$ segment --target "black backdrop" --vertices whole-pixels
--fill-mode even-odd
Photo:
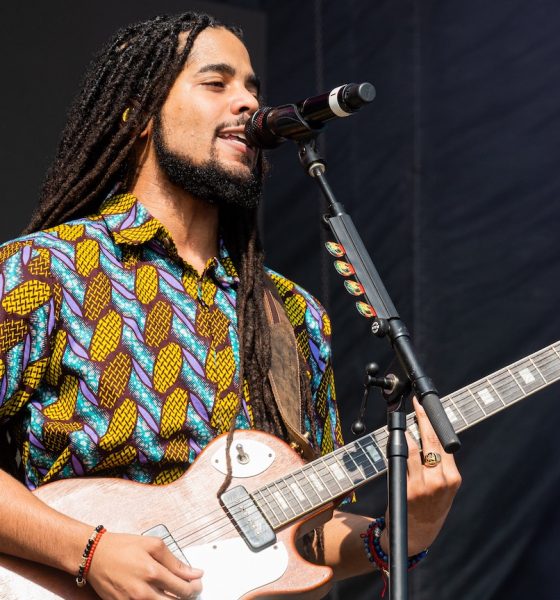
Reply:
[[[211,5],[217,15],[240,21],[249,32],[249,43],[259,69],[266,72],[266,92],[270,103],[289,102],[348,81],[369,80],[377,86],[376,103],[356,116],[330,126],[324,140],[331,183],[354,218],[430,373],[444,395],[560,338],[560,318],[556,309],[560,293],[560,247],[558,239],[560,175],[556,163],[560,155],[560,10],[554,0],[448,0],[310,1],[241,0]],[[559,386],[555,386],[462,434],[463,447],[458,458],[464,481],[445,529],[423,565],[411,577],[411,597],[417,600],[513,600],[560,598],[555,567],[560,546],[560,515],[556,508],[560,492],[560,472],[555,462]],[[1,105],[3,216],[0,223],[3,239],[16,235],[25,222],[64,119],[64,111],[91,51],[119,25],[162,11],[181,11],[186,5],[176,1],[79,4],[60,0],[31,8],[5,4],[0,8],[4,73]],[[390,356],[385,344],[368,336],[367,322],[357,315],[320,246],[321,200],[299,167],[293,146],[275,150],[264,212],[265,237],[270,265],[305,285],[328,306],[333,321],[335,366],[346,435],[359,401],[363,365],[373,358],[386,365]],[[380,586],[375,576],[338,585],[330,598],[376,598]],[[384,483],[380,481],[361,491],[356,510],[378,513],[383,509]],[[375,428],[383,423],[383,405],[372,400],[368,424]]]

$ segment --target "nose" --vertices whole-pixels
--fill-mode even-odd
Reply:
[[[232,101],[231,109],[233,114],[240,115],[245,113],[252,114],[259,108],[259,102],[252,92],[244,87],[238,91],[238,93]]]

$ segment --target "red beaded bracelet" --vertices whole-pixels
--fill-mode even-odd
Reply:
[[[103,525],[98,525],[89,538],[84,550],[76,579],[76,583],[78,587],[83,587],[87,584],[86,577],[89,570],[95,549],[97,546],[102,536],[106,531]]]

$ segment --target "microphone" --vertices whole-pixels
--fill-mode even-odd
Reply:
[[[376,94],[374,86],[369,82],[359,83],[351,83],[337,87],[330,91],[316,96],[310,97],[295,104],[287,104],[274,107],[262,107],[253,114],[245,126],[245,135],[250,146],[266,149],[274,148],[287,139],[302,140],[320,131],[326,122],[336,117],[346,117],[354,113],[364,105],[372,102]]]

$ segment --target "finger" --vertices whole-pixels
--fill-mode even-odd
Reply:
[[[165,545],[158,547],[152,555],[162,568],[158,573],[158,581],[153,581],[154,584],[161,589],[176,595],[180,598],[185,598],[194,597],[202,591],[202,582],[203,570],[192,567],[175,557]]]
[[[194,599],[202,592],[202,581],[200,577],[190,580],[186,580],[167,569],[160,564],[159,568],[150,582],[151,587],[159,593],[163,593],[162,597],[169,598],[169,594],[182,600]]]
[[[460,486],[461,479],[453,454],[444,451],[425,411],[414,396],[413,401],[418,423],[418,427],[422,443],[422,449],[424,455],[429,452],[435,452],[441,456],[441,462],[435,467],[442,467],[446,479],[456,490]],[[437,473],[441,469],[435,468],[430,468],[427,470]]]
[[[429,452],[434,452],[441,456],[441,465],[449,465],[454,464],[454,460],[452,456],[444,451],[437,435],[434,430],[424,409],[418,401],[416,397],[413,398],[413,403],[416,415],[420,436],[422,443],[422,450],[424,455]]]
[[[423,466],[422,463],[420,451],[418,444],[411,433],[409,431],[405,431],[409,452],[407,463],[407,467],[410,476],[414,473],[419,473]]]

